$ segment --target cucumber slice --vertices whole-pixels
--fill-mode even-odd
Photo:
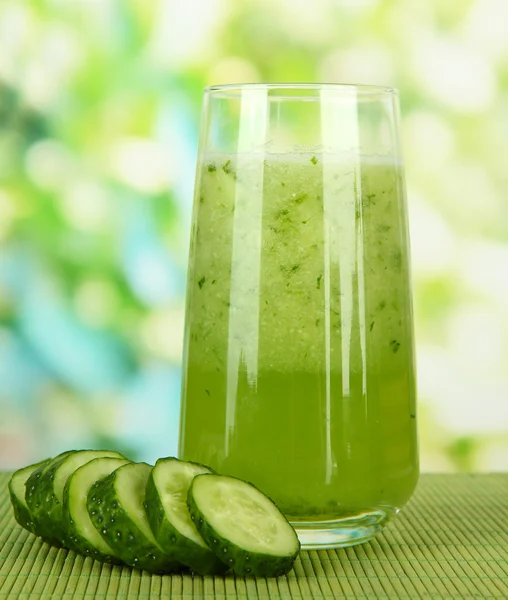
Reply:
[[[66,533],[72,544],[79,552],[85,555],[104,562],[117,563],[121,561],[114,551],[104,540],[95,528],[88,514],[86,506],[88,492],[94,483],[107,476],[116,469],[128,463],[126,459],[102,457],[94,459],[79,467],[68,479],[64,487],[62,513],[63,523]]]
[[[203,474],[195,477],[189,490],[188,501],[191,516],[203,538],[216,554],[239,575],[248,575],[268,577],[283,575],[292,568],[300,549],[300,543],[294,530],[285,517],[271,500],[251,484],[235,478],[216,474]]]
[[[49,463],[51,459],[47,459],[36,464],[31,465],[18,470],[13,474],[9,482],[8,486],[10,497],[15,519],[22,527],[32,533],[36,534],[36,530],[35,523],[29,510],[25,497],[25,484],[34,471]]]
[[[53,460],[41,473],[33,491],[30,487],[30,508],[38,523],[42,525],[46,532],[51,532],[52,537],[57,539],[66,547],[74,550],[78,550],[67,537],[65,529],[62,524],[62,510],[63,492],[65,484],[70,475],[81,466],[96,458],[104,457],[125,458],[117,452],[104,450],[81,450],[67,452]]]
[[[149,522],[156,539],[161,546],[167,553],[178,557],[179,561],[201,575],[223,573],[228,569],[215,555],[206,544],[191,519],[186,503],[188,490],[193,479],[196,475],[212,472],[209,468],[201,464],[183,461],[173,458],[164,458],[158,460],[150,475],[147,484],[145,505]]]
[[[151,466],[145,463],[130,463],[118,468],[105,478],[93,484],[88,493],[87,507],[89,516],[96,529],[121,560],[133,567],[160,574],[180,571],[182,567],[177,561],[175,556],[167,555],[157,542],[151,530],[144,507],[146,484],[152,470]]]
[[[41,483],[45,475],[50,468],[68,455],[75,451],[65,451],[42,465],[31,474],[25,484],[25,499],[34,524],[34,533],[42,538],[48,543],[57,547],[61,547],[62,543],[59,535],[56,535],[46,519],[42,504],[43,500],[40,491],[45,484]]]

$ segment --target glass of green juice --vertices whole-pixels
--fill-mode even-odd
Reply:
[[[407,503],[417,484],[419,470],[416,425],[413,325],[404,171],[399,138],[398,91],[377,86],[330,84],[246,84],[208,87],[204,94],[193,212],[187,296],[179,457],[206,464],[219,472],[251,481],[278,504],[295,528],[304,549],[338,547],[367,542]]]

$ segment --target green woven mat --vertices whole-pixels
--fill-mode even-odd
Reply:
[[[107,566],[64,550],[52,548],[21,529],[13,520],[6,487],[9,475],[0,473],[0,600],[53,599],[107,600],[120,599],[181,599],[202,598],[206,600],[231,598],[248,599],[316,599],[327,598],[407,600],[419,598],[457,600],[482,599],[508,599],[508,474],[482,475],[424,475],[414,498],[399,516],[373,542],[346,549],[303,552],[290,575],[276,579],[221,577],[193,577],[189,575],[153,576],[125,567]]]

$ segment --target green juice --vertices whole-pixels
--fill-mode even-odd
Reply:
[[[218,471],[249,480],[274,499],[293,522],[316,523],[373,514],[381,524],[408,501],[418,479],[413,343],[402,168],[392,159],[304,154],[270,155],[206,155],[198,169],[191,248],[185,344],[185,367],[179,456],[207,464]]]

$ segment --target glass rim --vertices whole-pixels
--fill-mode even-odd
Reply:
[[[350,93],[354,92],[364,96],[371,96],[387,95],[398,96],[398,89],[394,87],[372,84],[341,83],[317,82],[313,83],[307,82],[279,82],[269,83],[266,82],[262,83],[241,83],[219,84],[209,85],[204,88],[204,93],[209,94],[235,92],[240,92],[244,90],[261,90],[274,91],[278,90],[289,91],[294,90],[295,92],[302,91],[319,91],[323,89],[333,91],[341,91]]]

